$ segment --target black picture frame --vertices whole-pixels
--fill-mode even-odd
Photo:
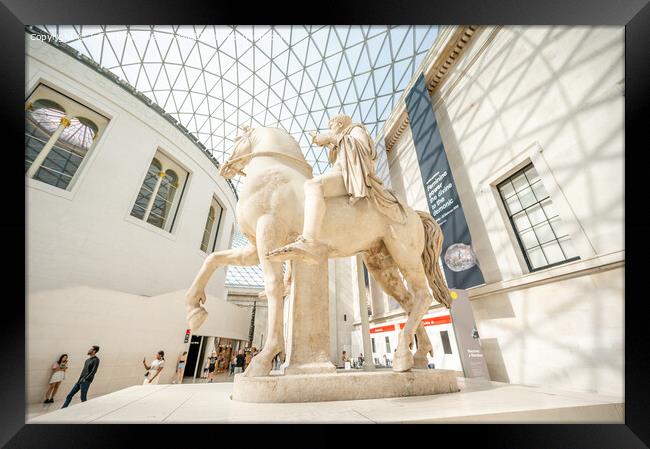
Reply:
[[[25,307],[21,300],[26,294],[25,284],[20,282],[21,276],[26,280],[25,264],[26,226],[30,218],[24,215],[26,197],[21,178],[22,155],[18,150],[24,125],[22,121],[25,95],[25,49],[24,26],[28,24],[121,24],[126,23],[189,24],[268,23],[400,24],[625,25],[625,183],[625,241],[632,244],[626,245],[625,289],[625,425],[460,425],[418,426],[402,444],[439,444],[440,435],[444,435],[453,445],[467,443],[470,435],[481,445],[523,448],[576,447],[605,448],[646,447],[650,444],[650,396],[649,392],[650,352],[647,348],[645,304],[648,297],[644,287],[646,259],[650,253],[649,239],[650,219],[645,216],[646,189],[631,183],[645,179],[646,168],[642,159],[648,147],[646,132],[650,85],[650,7],[647,0],[548,0],[532,2],[432,1],[427,0],[305,3],[300,7],[271,1],[258,6],[233,2],[147,0],[136,3],[128,0],[94,1],[68,0],[2,0],[0,7],[0,90],[0,114],[4,140],[4,153],[13,164],[3,173],[11,175],[5,182],[5,212],[0,226],[13,251],[4,251],[5,296],[1,315],[3,367],[0,371],[0,445],[10,447],[114,447],[135,440],[136,434],[142,432],[148,444],[165,445],[174,434],[189,444],[218,444],[227,440],[216,437],[213,426],[195,426],[191,429],[168,426],[157,427],[154,431],[143,426],[57,425],[25,425]],[[356,428],[350,439],[341,439],[339,430],[309,426],[310,439],[322,432],[325,444],[383,444],[385,435],[394,433],[395,429],[384,429],[380,432]],[[269,439],[265,444],[284,444],[296,432],[293,426],[285,432],[270,429],[260,437]],[[253,436],[249,430],[235,428],[215,432],[232,435],[234,444],[246,444]]]

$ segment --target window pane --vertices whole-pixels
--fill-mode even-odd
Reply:
[[[515,193],[514,188],[510,182],[509,181],[498,187],[500,188],[499,189],[503,198],[507,198],[511,196]]]
[[[555,241],[548,243],[541,246],[547,259],[549,264],[551,264],[563,261],[565,258],[559,244]]]
[[[505,200],[510,215],[512,215],[518,212],[522,209],[521,205],[516,195]]]
[[[547,200],[542,202],[541,203],[547,218],[550,219],[558,215],[556,208],[552,204],[551,200]]]
[[[528,218],[526,214],[527,213],[523,211],[513,216],[513,220],[518,231],[523,231],[532,227],[531,223]]]
[[[533,230],[529,230],[529,231],[522,232],[520,235],[521,240],[523,244],[525,249],[535,246],[539,245],[539,243],[537,239]]]
[[[559,217],[557,217],[551,220],[550,219],[550,224],[552,227],[555,233],[557,238],[568,235]]]
[[[62,189],[66,189],[71,179],[70,177],[54,171],[53,170],[43,166],[40,167],[33,178]]]
[[[541,248],[537,247],[527,251],[529,261],[533,269],[535,269],[547,265],[547,262],[543,252],[542,252]]]
[[[534,229],[536,236],[540,243],[545,243],[555,239],[556,238],[549,224],[544,222],[543,224],[535,226]]]
[[[534,196],[530,187],[525,188],[525,189],[518,193],[519,199],[523,207],[526,208],[536,203],[537,200]]]
[[[514,177],[513,177],[511,181],[516,191],[519,192],[525,188],[528,187],[528,182],[524,174],[522,172]]]
[[[540,181],[537,181],[537,182],[531,186],[537,199],[537,201],[540,201],[548,197],[550,197],[549,196],[540,179]]]
[[[539,204],[537,204],[526,210],[529,219],[532,224],[535,225],[545,221],[547,219],[542,208]]]
[[[578,257],[577,251],[576,251],[574,246],[572,243],[571,239],[568,237],[564,237],[559,240],[559,242],[565,255],[567,259]]]
[[[525,175],[528,180],[529,183],[532,184],[539,179],[539,177],[538,173],[533,165],[532,165],[524,171]]]

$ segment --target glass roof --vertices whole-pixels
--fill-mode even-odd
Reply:
[[[149,98],[176,119],[208,149],[219,162],[227,160],[240,125],[280,127],[288,131],[300,144],[306,159],[316,176],[328,169],[326,149],[311,145],[308,131],[325,131],[330,116],[343,112],[367,126],[372,138],[376,136],[437,36],[438,26],[132,26],[95,26],[53,25],[39,27],[110,71]],[[237,285],[261,285],[258,279],[252,282],[249,268],[241,271],[229,269],[228,277]],[[233,181],[236,190],[242,180],[236,177]]]

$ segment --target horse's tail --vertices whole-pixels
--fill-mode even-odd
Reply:
[[[441,227],[429,213],[420,211],[416,211],[420,218],[424,227],[425,241],[424,249],[422,255],[422,260],[426,275],[435,300],[449,309],[451,304],[450,293],[445,281],[438,261],[441,254],[444,237]]]

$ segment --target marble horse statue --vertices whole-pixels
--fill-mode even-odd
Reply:
[[[207,257],[185,296],[188,323],[193,330],[198,329],[208,316],[202,304],[206,301],[205,286],[216,268],[226,265],[261,265],[268,304],[268,331],[264,349],[250,362],[244,376],[265,376],[270,373],[275,355],[284,356],[283,325],[283,302],[289,270],[283,274],[282,267],[301,260],[310,264],[313,255],[323,251],[330,258],[354,256],[361,253],[368,270],[385,292],[396,300],[409,316],[400,334],[393,362],[393,370],[398,372],[427,367],[427,352],[432,354],[432,347],[421,320],[434,299],[449,309],[450,295],[438,264],[443,238],[442,230],[429,213],[414,210],[403,204],[392,192],[384,188],[374,173],[375,149],[364,125],[352,124],[349,117],[341,115],[330,119],[330,134],[312,135],[313,143],[329,148],[332,168],[320,177],[313,177],[312,168],[305,160],[298,142],[284,130],[270,127],[242,128],[244,132],[235,138],[231,158],[220,167],[220,174],[228,179],[238,174],[245,176],[236,207],[236,218],[242,232],[251,244],[245,247],[214,252]],[[411,351],[415,334],[418,339],[418,348],[414,355]]]

